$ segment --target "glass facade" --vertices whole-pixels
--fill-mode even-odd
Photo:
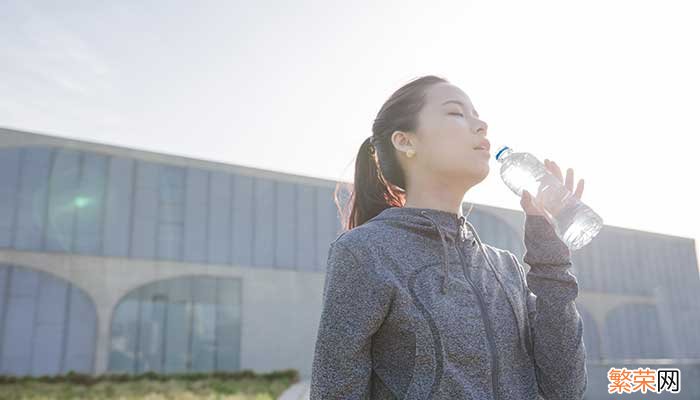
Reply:
[[[0,247],[9,249],[213,264],[254,266],[320,271],[325,268],[328,245],[341,230],[331,187],[311,186],[260,177],[245,176],[222,171],[186,167],[59,147],[22,146],[0,148]]]
[[[634,304],[617,307],[607,315],[605,326],[606,331],[604,336],[608,338],[606,357],[614,359],[651,358],[664,358],[671,354],[671,349],[667,347],[669,340],[659,340],[668,336],[662,331],[656,305],[645,305]]]
[[[469,215],[468,219],[474,226],[482,242],[489,244],[502,249],[508,249],[516,255],[524,253],[524,247],[522,238],[520,234],[509,226],[502,218],[487,211],[481,210],[476,211],[476,206]],[[468,211],[470,207],[464,207],[464,214]],[[525,268],[530,268],[526,264]]]
[[[236,371],[240,366],[241,284],[239,279],[194,276],[164,280],[146,285],[132,291],[117,305],[113,318],[110,345],[109,372],[140,373],[148,371],[171,373],[219,371]]]
[[[96,309],[89,297],[83,290],[56,276],[43,272],[19,266],[0,264],[0,375],[44,375],[63,374],[72,371],[89,374],[93,371],[96,340]]]

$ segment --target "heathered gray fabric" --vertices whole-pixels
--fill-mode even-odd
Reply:
[[[472,224],[455,213],[426,208],[392,207],[358,227],[340,234],[329,247],[322,311],[313,361],[310,400],[331,399],[546,399],[582,399],[587,383],[582,320],[573,302],[578,294],[578,282],[570,271],[571,253],[543,216],[526,216],[524,243],[527,250],[522,260],[531,267],[526,278],[523,267],[512,252],[482,243]]]

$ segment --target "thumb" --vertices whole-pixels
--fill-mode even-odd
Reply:
[[[536,205],[531,195],[528,191],[524,190],[521,199],[520,203],[522,207],[526,214],[540,215],[541,213],[539,209]]]
[[[527,190],[523,190],[520,202],[522,206],[529,206],[530,204],[530,195],[528,191]]]

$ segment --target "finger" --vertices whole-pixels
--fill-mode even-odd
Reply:
[[[561,181],[562,180],[561,178],[557,176],[557,172],[555,167],[553,161],[546,159],[545,160],[545,166],[549,173],[556,177]]]
[[[531,197],[528,192],[524,190],[521,197],[520,203],[524,210],[527,211],[532,207],[532,204]]]
[[[530,197],[528,192],[527,191],[523,191],[522,194],[520,201],[521,206],[525,207],[529,205],[530,203]]]
[[[561,170],[557,164],[553,161],[551,161],[551,165],[552,167],[556,177],[562,182],[564,182],[563,176]]]
[[[521,205],[526,214],[535,215],[540,215],[542,214],[539,208],[536,204],[535,200],[528,191],[524,190],[521,199]]]
[[[582,179],[581,178],[578,182],[577,188],[575,194],[575,195],[580,201],[584,188],[584,180]]]
[[[566,175],[566,180],[565,184],[569,192],[573,192],[573,182],[574,178],[573,173],[573,169],[568,167]]]

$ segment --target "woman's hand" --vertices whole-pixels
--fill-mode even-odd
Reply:
[[[558,178],[560,182],[564,183],[569,192],[573,192],[574,171],[571,167],[567,169],[566,179],[565,183],[562,174],[562,173],[558,165],[553,161],[546,159],[544,161],[545,166],[554,176]],[[544,215],[543,209],[540,203],[537,199],[532,197],[530,193],[526,190],[524,190],[520,203],[526,214],[531,215]],[[584,179],[579,179],[574,195],[580,200],[584,189]]]

